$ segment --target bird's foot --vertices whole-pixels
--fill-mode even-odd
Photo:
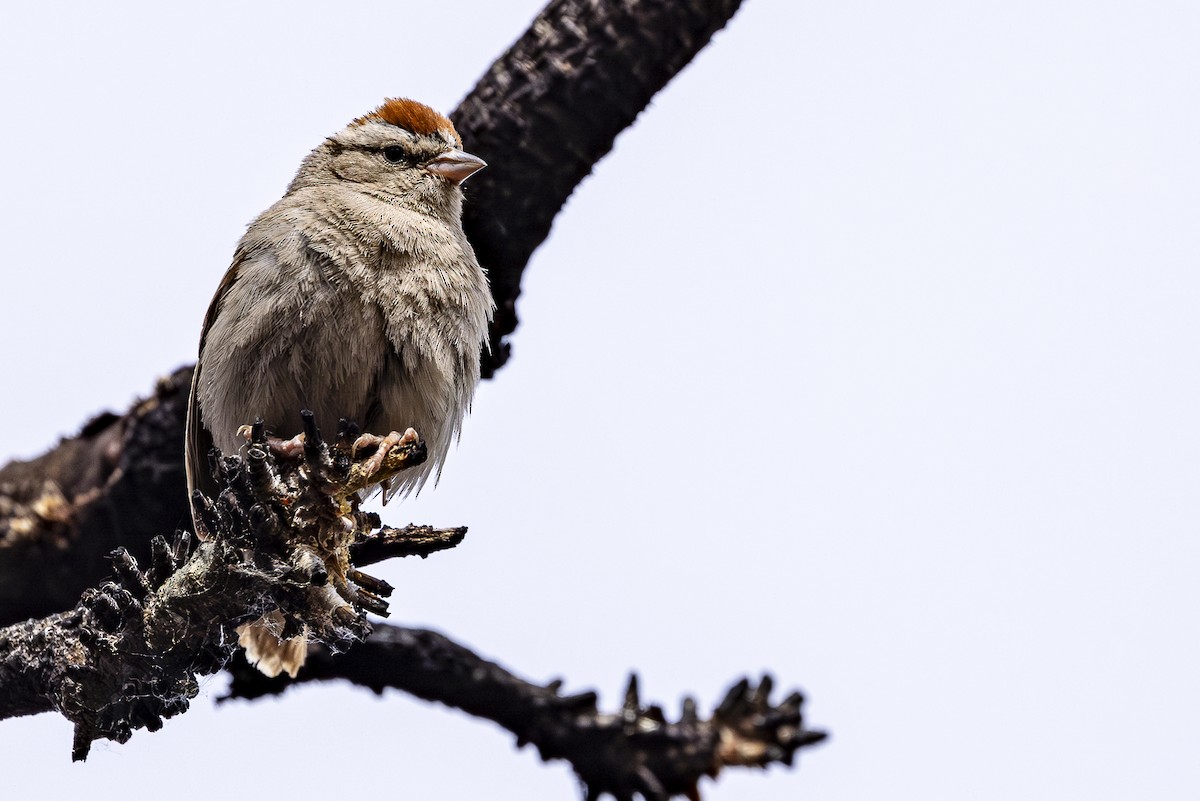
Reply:
[[[294,460],[303,455],[306,438],[304,433],[300,433],[289,439],[284,439],[272,436],[266,436],[266,445],[273,456],[288,460]],[[238,430],[237,434],[250,442],[255,438],[254,427],[250,425],[243,425]]]
[[[301,457],[304,452],[306,438],[305,434],[300,433],[289,439],[284,439],[273,437],[268,437],[267,443],[268,447],[275,456],[287,459],[295,459]]]
[[[419,439],[417,432],[412,428],[408,428],[403,434],[393,431],[383,437],[368,433],[361,434],[353,445],[351,455],[354,459],[360,450],[372,447],[377,448],[365,467],[367,475],[372,475],[378,472],[382,466],[386,457],[391,450],[399,446],[404,446],[416,443]]]

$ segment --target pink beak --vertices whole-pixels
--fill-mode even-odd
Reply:
[[[424,169],[433,174],[443,177],[457,185],[461,185],[470,176],[487,165],[482,159],[461,150],[453,149],[438,156],[424,165]]]

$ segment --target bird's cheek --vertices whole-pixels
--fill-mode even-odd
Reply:
[[[343,180],[358,182],[369,181],[373,176],[373,172],[360,153],[344,153],[332,159],[331,168],[335,176]]]

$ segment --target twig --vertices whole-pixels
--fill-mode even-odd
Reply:
[[[350,547],[351,559],[356,564],[362,566],[378,563],[394,557],[419,556],[424,558],[433,553],[455,547],[464,540],[468,527],[442,528],[411,524],[402,528],[384,527],[374,534],[359,539]]]

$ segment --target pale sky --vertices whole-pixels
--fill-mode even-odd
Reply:
[[[704,789],[711,800],[1195,799],[1200,792],[1200,589],[1200,379],[1195,351],[1200,330],[1200,86],[1200,5],[1184,2],[746,2],[741,14],[659,97],[571,199],[527,271],[512,362],[480,394],[439,486],[384,512],[389,523],[469,524],[467,541],[453,552],[373,569],[396,586],[393,621],[436,628],[535,681],[564,676],[569,692],[595,687],[612,710],[631,668],[640,672],[644,697],[675,711],[686,692],[708,710],[735,677],[769,668],[782,686],[806,691],[808,723],[831,731],[829,744],[802,753],[798,769],[727,775]],[[246,222],[279,197],[305,152],[388,95],[408,95],[449,111],[543,4],[444,1],[429,9],[415,3],[20,4],[0,24],[0,76],[6,101],[0,228],[8,247],[0,307],[1,457],[34,455],[102,409],[124,409],[169,370],[194,359],[201,318]],[[200,800],[239,789],[317,799],[356,790],[378,798],[576,799],[578,788],[562,762],[546,766],[499,728],[438,707],[342,685],[306,686],[276,700],[213,706],[225,683],[215,677],[186,714],[123,745],[97,743],[86,765],[70,764],[70,725],[53,714],[0,723],[0,762],[12,797],[156,799]]]

